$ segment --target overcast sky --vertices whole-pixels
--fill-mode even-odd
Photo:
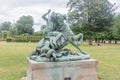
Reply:
[[[44,22],[41,18],[42,15],[46,12],[47,12],[48,9],[52,9],[50,10],[58,12],[65,14],[67,13],[66,5],[68,1],[69,0],[0,0],[0,23],[1,23],[5,21],[9,21],[13,23],[13,22],[18,20],[19,18],[20,17],[24,15],[29,15],[33,16],[35,24],[44,24]],[[115,3],[119,6],[117,7],[119,7],[120,2],[119,0],[109,0],[110,2]],[[117,10],[117,12],[119,12],[119,8]],[[38,29],[37,27],[36,29]]]

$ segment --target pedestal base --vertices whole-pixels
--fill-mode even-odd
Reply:
[[[98,70],[97,72],[98,61],[94,60],[95,59],[83,60],[74,61],[60,62],[36,62],[29,59],[28,60],[27,76],[27,80],[98,80],[97,75]]]

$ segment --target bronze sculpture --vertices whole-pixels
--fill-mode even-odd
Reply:
[[[35,52],[34,50],[30,56],[30,60],[31,59],[35,61],[41,62],[44,61],[42,62],[55,61],[65,61],[82,60],[88,59],[90,58],[89,54],[88,54],[80,49],[79,47],[81,44],[83,40],[83,35],[81,33],[77,35],[74,35],[74,34],[71,29],[67,26],[65,22],[66,20],[66,15],[63,15],[59,13],[52,12],[50,16],[50,18],[45,17],[51,12],[51,10],[47,10],[49,11],[42,16],[42,17],[46,22],[46,26],[43,31],[45,36],[44,37],[42,40],[40,40],[37,46]],[[81,54],[72,52],[71,50],[67,49],[61,49],[64,47],[69,43],[71,44],[79,50]],[[76,41],[77,43],[74,42]]]

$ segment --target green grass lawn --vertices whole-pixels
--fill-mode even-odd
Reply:
[[[12,43],[0,42],[0,80],[19,80],[26,75],[27,59],[26,59],[35,48],[35,47],[37,43]],[[97,59],[99,62],[98,70],[98,74],[99,80],[120,80],[120,44],[115,45],[113,44],[103,44],[100,46],[92,45],[94,46],[88,46],[88,45],[84,43],[84,44],[80,47],[84,50],[88,52],[91,56],[91,58]],[[73,50],[74,51],[78,51],[75,48],[70,45],[69,45],[67,46],[66,47]]]

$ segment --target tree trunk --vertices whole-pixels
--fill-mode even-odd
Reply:
[[[95,43],[97,43],[97,38],[95,38]]]
[[[104,39],[103,43],[105,44],[106,42]]]
[[[92,45],[92,35],[90,35],[89,38],[89,45]]]
[[[97,39],[97,45],[100,46],[100,39]]]
[[[112,40],[108,40],[108,43],[111,44]]]
[[[115,44],[117,44],[117,40],[115,40]]]
[[[102,39],[101,42],[102,44],[104,41],[104,39]]]

